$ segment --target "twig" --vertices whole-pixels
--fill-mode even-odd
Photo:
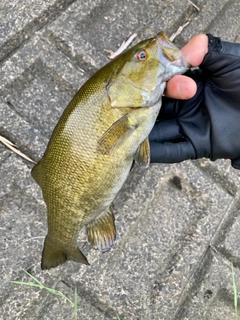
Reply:
[[[24,242],[31,241],[37,239],[43,239],[46,237],[44,236],[38,236],[36,237],[32,237],[24,240]]]
[[[135,33],[130,36],[129,37],[126,41],[123,41],[123,42],[119,48],[114,52],[113,51],[105,50],[103,51],[109,52],[108,58],[110,59],[114,59],[114,58],[122,53],[131,43],[137,35],[136,33]]]
[[[200,11],[200,9],[197,5],[192,2],[193,1],[188,0],[188,2],[194,6],[197,11]]]
[[[172,41],[180,34],[181,34],[181,33],[186,26],[191,22],[187,21],[183,26],[180,26],[176,32],[172,34],[173,35],[169,38],[171,42]]]
[[[4,145],[17,154],[28,161],[33,163],[36,164],[36,162],[35,162],[27,156],[21,152],[21,151],[17,149],[18,147],[8,140],[0,135],[0,143],[1,141]]]

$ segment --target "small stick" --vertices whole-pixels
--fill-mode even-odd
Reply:
[[[187,21],[183,26],[180,26],[176,32],[172,34],[173,35],[169,38],[171,42],[172,41],[180,34],[181,34],[181,33],[186,26],[191,22]]]
[[[18,150],[16,145],[15,145],[11,142],[5,138],[1,136],[0,137],[0,143],[1,141],[4,145],[17,154],[28,161],[33,163],[36,164],[36,162],[35,162],[27,156],[24,154],[19,150]]]
[[[194,6],[196,10],[200,12],[200,8],[195,4],[193,2],[189,0],[187,1]]]
[[[122,43],[120,47],[114,52],[112,51],[106,50],[104,51],[109,52],[108,58],[111,59],[113,59],[119,55],[125,50],[127,49],[127,48],[131,43],[137,35],[135,32],[134,34],[130,35],[128,39]]]
[[[236,35],[235,39],[234,40],[235,43],[238,43],[240,39],[239,40],[239,35]]]
[[[24,240],[24,242],[31,241],[37,239],[43,239],[46,237],[44,236],[35,236],[37,237],[32,237]]]

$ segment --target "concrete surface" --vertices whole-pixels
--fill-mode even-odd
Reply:
[[[75,287],[78,294],[78,319],[117,319],[196,320],[200,319],[231,320],[235,319],[231,261],[234,266],[237,286],[240,293],[240,193],[240,172],[231,168],[229,161],[220,160],[213,163],[207,160],[189,161],[174,165],[152,165],[147,171],[142,171],[136,166],[115,201],[117,240],[112,250],[102,255],[84,244],[83,250],[91,264],[90,268],[72,261],[49,271],[41,271],[40,263],[43,240],[46,233],[46,209],[39,189],[30,176],[31,165],[0,144],[0,201],[1,205],[0,226],[0,264],[1,280],[0,303],[0,319],[74,319],[74,308],[61,297],[57,297],[45,290],[12,284],[9,280],[29,282],[30,278],[21,269],[28,271],[47,286],[61,291],[72,301]],[[1,67],[0,134],[15,143],[26,154],[36,160],[41,157],[51,133],[60,115],[73,95],[89,76],[108,61],[105,49],[116,49],[130,33],[136,32],[138,36],[134,43],[155,34],[163,28],[169,36],[187,21],[191,22],[176,39],[176,43],[180,46],[187,42],[190,37],[199,32],[210,32],[230,41],[240,41],[240,0],[194,1],[200,9],[199,13],[188,1],[158,0],[123,1],[91,0],[27,0],[5,0],[0,3],[1,25],[0,53]],[[79,242],[84,239],[81,233]]]

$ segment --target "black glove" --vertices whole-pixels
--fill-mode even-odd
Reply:
[[[177,100],[163,97],[163,103],[158,120],[149,136],[151,148],[151,163],[170,163],[179,162],[189,159],[195,159],[205,157],[214,160],[221,158],[231,159],[233,168],[240,169],[240,44],[225,42],[221,41],[219,38],[208,35],[209,41],[208,52],[198,70],[188,71],[186,74],[197,82],[197,92],[194,97],[188,100]]]

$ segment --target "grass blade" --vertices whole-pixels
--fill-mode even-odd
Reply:
[[[26,271],[27,270],[21,269],[35,282],[30,282],[12,281],[8,281],[14,284],[23,285],[32,287],[36,287],[40,289],[44,289],[53,294],[60,297],[65,299],[66,301],[70,303],[73,308],[74,306],[74,312],[75,318],[76,320],[78,319],[77,316],[78,311],[77,302],[78,297],[76,287],[75,289],[74,298],[74,302],[72,301],[60,291],[48,287],[43,284],[35,277]]]
[[[75,286],[74,297],[74,307],[75,319],[77,320],[78,318],[78,296],[77,289]]]
[[[236,320],[238,320],[238,299],[237,288],[235,280],[235,276],[233,264],[231,262],[232,276],[233,289],[234,293],[234,302],[235,314]]]
[[[32,283],[33,282],[27,282],[13,281],[8,281],[14,284],[16,284],[28,286],[42,288],[40,285]]]
[[[40,285],[38,286],[44,287],[44,285],[35,277],[31,274],[29,273],[24,269],[22,269],[25,273],[37,283]]]

